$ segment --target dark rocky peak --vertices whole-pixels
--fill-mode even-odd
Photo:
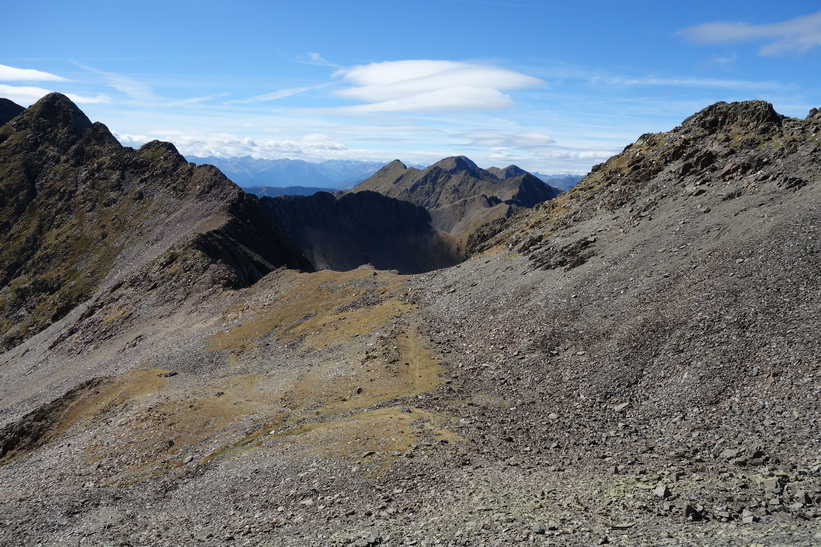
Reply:
[[[498,178],[502,180],[509,178],[518,176],[526,174],[528,172],[515,165],[511,165],[503,168],[492,167],[486,170],[493,174]]]
[[[47,152],[57,156],[68,156],[81,162],[85,151],[77,149],[76,145],[81,142],[85,145],[121,148],[119,144],[104,124],[91,122],[87,116],[66,96],[58,93],[50,93],[15,117],[3,126],[4,131],[0,138],[0,143],[16,133],[21,137],[16,140],[18,146],[39,148],[41,153]]]
[[[59,93],[50,93],[29,107],[22,117],[18,118],[13,125],[18,130],[24,129],[49,131],[60,130],[67,131],[74,135],[78,136],[93,124],[89,119],[68,97]]]
[[[396,182],[404,175],[408,173],[418,171],[415,169],[409,169],[404,163],[397,159],[396,159],[386,165],[380,169],[369,178],[375,180]]]
[[[548,185],[543,181],[537,177],[527,172],[522,171],[519,182],[517,191],[512,197],[510,201],[517,205],[529,208],[558,196],[560,192],[556,189]]]
[[[774,111],[772,105],[761,100],[735,103],[717,103],[689,117],[679,126],[668,132],[643,135],[621,153],[594,167],[586,177],[570,190],[562,194],[552,206],[540,208],[534,214],[552,228],[574,226],[606,211],[623,222],[620,228],[626,232],[655,216],[654,211],[663,209],[676,199],[703,214],[726,207],[726,202],[753,203],[761,207],[811,185],[821,178],[821,169],[817,160],[821,153],[821,144],[816,136],[821,129],[821,121],[816,110],[803,120],[783,116]]]
[[[171,143],[157,140],[153,140],[143,145],[140,149],[140,151],[149,151],[156,150],[160,152],[168,152],[175,155],[182,157],[179,153],[176,147]]]
[[[472,160],[464,156],[454,156],[443,159],[428,168],[432,170],[437,168],[452,174],[455,173],[465,171],[475,175],[477,172],[482,171]]]
[[[280,265],[311,270],[310,264],[284,235],[257,199],[244,193],[213,166],[195,166],[187,162],[172,144],[153,140],[138,150],[121,146],[102,123],[93,123],[64,96],[52,93],[0,128],[0,233],[4,234],[4,244],[0,249],[0,303],[0,348],[8,348],[35,334],[114,282],[136,275],[133,287],[142,291],[140,268],[147,268],[175,299],[188,294],[174,271],[186,270],[186,280],[199,279],[201,291],[215,286],[238,288],[252,284]],[[162,263],[152,270],[155,259]]]
[[[700,129],[710,133],[732,129],[765,133],[781,125],[785,117],[777,113],[771,104],[764,101],[757,100],[734,103],[718,102],[708,107],[683,121],[682,127],[686,129]]]
[[[15,103],[8,99],[0,98],[0,125],[3,125],[25,111],[25,108]]]

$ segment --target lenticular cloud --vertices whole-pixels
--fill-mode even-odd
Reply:
[[[542,86],[544,81],[527,75],[496,67],[448,61],[422,60],[408,60],[368,64],[341,70],[335,73],[353,86],[336,92],[339,96],[367,103],[349,108],[361,112],[438,110],[497,109],[510,107],[512,100],[501,91]]]

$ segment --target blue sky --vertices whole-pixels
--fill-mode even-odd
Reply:
[[[821,6],[817,2],[711,1],[682,2],[577,0],[560,2],[529,0],[235,0],[108,0],[13,2],[3,6],[6,23],[0,37],[0,94],[26,107],[48,91],[59,91],[73,98],[92,120],[104,122],[125,145],[137,146],[152,139],[170,140],[186,155],[251,156],[264,158],[392,160],[428,164],[450,155],[467,155],[482,167],[514,165],[545,173],[584,173],[645,133],[670,130],[691,114],[717,101],[767,99],[782,114],[803,118],[811,107],[821,107]]]

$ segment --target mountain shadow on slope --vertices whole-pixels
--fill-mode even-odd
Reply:
[[[102,289],[120,283],[160,258],[171,261],[160,269],[175,278],[178,289],[195,284],[206,272],[223,288],[247,286],[277,267],[312,268],[254,197],[245,194],[214,167],[189,164],[171,144],[154,141],[137,150],[122,147],[103,124],[91,122],[67,97],[55,93],[48,95],[0,127],[0,233],[4,233],[4,244],[0,250],[0,346],[10,348],[41,330]],[[167,289],[176,283],[143,287],[144,291]],[[175,260],[181,267],[170,267]]]
[[[325,191],[310,196],[264,197],[260,200],[277,220],[282,228],[317,269],[348,270],[367,264],[381,270],[396,270],[402,273],[418,273],[453,265],[461,261],[461,257],[449,237],[436,231],[431,224],[431,217],[424,208],[374,192],[365,191],[343,195],[338,198]]]
[[[25,108],[5,98],[0,98],[0,125],[4,124],[23,112]]]

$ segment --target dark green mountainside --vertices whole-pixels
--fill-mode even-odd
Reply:
[[[0,347],[9,348],[45,328],[103,288],[117,285],[156,259],[160,259],[158,269],[176,279],[177,289],[207,273],[222,287],[247,286],[278,266],[310,268],[307,262],[277,228],[263,207],[213,167],[189,164],[170,143],[150,142],[138,150],[122,147],[103,124],[91,122],[66,96],[51,93],[0,127],[0,233],[4,234],[0,257]],[[173,278],[166,280],[163,291],[175,285]]]

